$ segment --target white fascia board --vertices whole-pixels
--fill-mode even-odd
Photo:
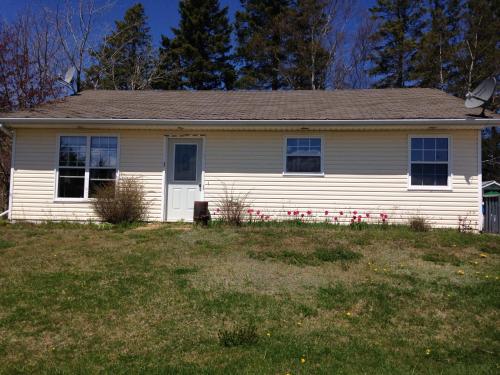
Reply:
[[[114,119],[92,118],[0,118],[0,123],[3,123],[12,128],[31,127],[35,126],[48,125],[52,127],[79,127],[93,125],[105,125],[113,127],[140,128],[145,126],[157,128],[168,127],[220,127],[235,128],[248,126],[255,127],[307,127],[305,126],[316,127],[320,126],[328,127],[332,126],[345,127],[354,127],[385,126],[389,127],[412,126],[468,126],[475,127],[500,126],[500,119],[494,118],[471,118],[449,119],[406,119],[364,120],[189,120],[181,119],[177,120],[169,119]]]

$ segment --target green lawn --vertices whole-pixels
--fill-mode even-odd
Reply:
[[[56,224],[33,225],[0,223],[0,373],[74,373],[278,374],[491,374],[500,372],[500,266],[500,236],[463,234],[447,229],[417,234],[404,227],[371,227],[360,230],[323,225],[257,224],[234,228],[215,225],[207,229],[184,224],[126,228],[86,225]]]

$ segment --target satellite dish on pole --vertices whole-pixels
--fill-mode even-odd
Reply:
[[[481,116],[484,116],[485,106],[489,101],[492,97],[495,91],[496,87],[496,80],[494,77],[490,77],[479,84],[473,91],[466,94],[465,107],[468,108],[473,108],[482,107],[482,111]]]
[[[76,70],[76,68],[72,66],[73,67],[68,68],[68,69],[65,74],[64,78],[59,78],[59,82],[68,88],[72,90],[75,95],[76,92],[73,86],[73,84],[74,77]]]

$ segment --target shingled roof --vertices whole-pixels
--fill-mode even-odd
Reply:
[[[94,119],[149,119],[172,120],[373,120],[396,119],[461,119],[480,113],[480,109],[469,110],[465,108],[462,100],[435,89],[414,88],[410,89],[381,89],[318,91],[128,91],[110,91],[106,90],[88,91],[57,101],[45,104],[33,110],[11,113],[6,116],[12,118],[65,118]]]

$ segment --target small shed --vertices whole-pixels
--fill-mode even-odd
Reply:
[[[483,193],[483,197],[491,197],[500,196],[500,183],[497,182],[493,180],[489,181],[484,181],[482,185]]]

